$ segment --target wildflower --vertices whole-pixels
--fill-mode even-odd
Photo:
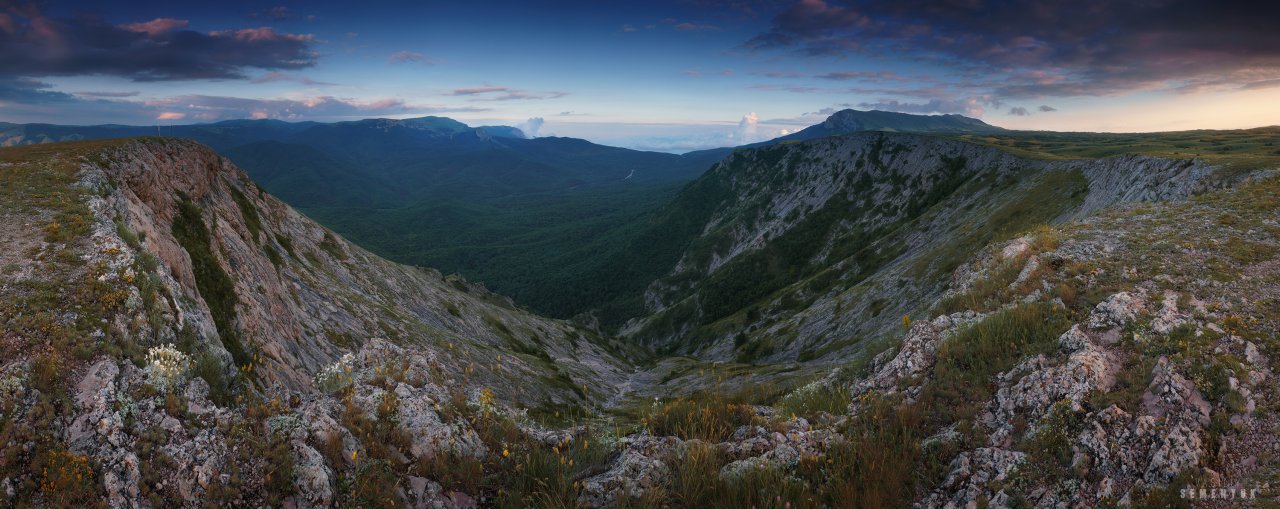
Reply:
[[[504,458],[509,456],[509,450],[504,448],[502,452],[502,455]]]
[[[351,353],[346,353],[337,362],[322,369],[316,376],[315,383],[322,391],[329,392],[335,392],[349,386],[353,380],[351,373],[353,371],[354,357]]]
[[[166,392],[182,384],[192,366],[191,357],[177,349],[171,344],[150,348],[146,356],[147,370],[150,381],[159,389]]]
[[[354,449],[351,456],[351,460],[354,462],[357,461],[358,451],[354,451]]]
[[[484,388],[480,391],[479,402],[486,414],[492,410],[496,403],[496,398],[492,390],[488,388]]]

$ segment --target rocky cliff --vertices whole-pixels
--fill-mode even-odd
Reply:
[[[1048,161],[1019,158],[993,148],[928,136],[873,132],[739,151],[722,161],[691,186],[715,191],[682,198],[708,201],[715,207],[672,269],[645,290],[648,314],[630,323],[623,333],[643,342],[712,359],[767,362],[843,358],[899,329],[903,315],[919,318],[945,289],[954,269],[988,242],[1005,240],[1031,227],[1081,218],[1117,203],[1179,199],[1220,185],[1209,177],[1217,167],[1198,160],[1173,160],[1134,155],[1095,160]]]
[[[11,506],[198,507],[1105,507],[1234,506],[1242,495],[1265,503],[1280,472],[1280,398],[1274,382],[1280,345],[1280,176],[1261,172],[1234,188],[1211,191],[1208,164],[1138,157],[1052,162],[1021,160],[980,147],[926,137],[868,134],[737,153],[711,173],[720,197],[707,229],[649,296],[659,315],[637,323],[633,334],[651,331],[684,302],[698,303],[688,317],[665,323],[702,330],[709,342],[649,364],[632,347],[564,322],[540,318],[464,280],[381,260],[306,219],[259,189],[224,159],[197,143],[166,139],[45,145],[0,151],[0,289],[0,501]],[[708,289],[733,282],[715,278],[743,267],[753,278],[781,277],[768,297],[709,322]],[[775,359],[821,344],[799,363],[717,363],[716,358]],[[848,331],[875,331],[877,341],[833,342]],[[1213,490],[1218,499],[1187,498],[1186,488]],[[711,274],[704,280],[676,277],[695,270]]]
[[[74,503],[100,498],[115,506],[168,506],[174,503],[281,503],[256,490],[273,481],[260,470],[297,464],[284,486],[297,480],[298,505],[334,503],[337,484],[312,447],[325,442],[356,465],[360,452],[392,438],[359,427],[365,409],[371,418],[388,397],[400,398],[396,420],[408,429],[403,461],[439,452],[428,438],[467,451],[466,430],[442,419],[447,397],[546,415],[583,411],[613,396],[630,365],[619,356],[628,348],[572,325],[531,315],[478,285],[428,269],[395,265],[352,245],[262,191],[228,161],[200,144],[168,139],[60,144],[4,152],[5,273],[0,321],[4,323],[5,451],[3,489],[9,496],[58,505],[56,494],[45,491],[39,473],[54,461],[76,479],[76,461],[85,461],[100,484]],[[284,421],[292,432],[258,437],[275,429],[260,419]],[[320,436],[296,430],[329,425]],[[373,377],[378,388],[363,389]]]

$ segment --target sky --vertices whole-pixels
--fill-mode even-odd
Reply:
[[[642,2],[420,1],[313,2],[29,1],[0,0],[0,122],[75,124],[184,124],[244,118],[333,121],[378,117],[448,116],[473,125],[515,125],[536,136],[573,136],[613,145],[674,152],[760,141],[813,125],[840,108],[876,109],[926,114],[958,113],[1011,129],[1120,132],[1242,128],[1280,124],[1280,2],[1161,0],[945,0],[658,0]]]

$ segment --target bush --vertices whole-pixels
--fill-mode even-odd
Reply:
[[[353,381],[352,371],[353,371],[354,358],[352,354],[348,353],[342,356],[338,361],[322,369],[315,377],[316,386],[323,392],[331,394],[350,386]]]
[[[261,221],[257,209],[249,199],[233,184],[226,182],[226,186],[230,190],[231,194],[239,209],[247,227],[251,234],[255,242],[259,242],[260,233],[262,229]]]
[[[61,450],[54,450],[43,458],[43,465],[35,465],[40,469],[41,475],[40,488],[50,505],[57,507],[86,507],[102,505],[95,473],[88,457]]]
[[[348,501],[349,506],[369,509],[376,508],[399,508],[401,503],[397,496],[398,477],[391,464],[384,460],[369,460],[358,467],[354,476],[349,482],[350,497]]]
[[[191,357],[169,344],[150,348],[146,356],[146,370],[150,383],[157,389],[166,393],[178,388],[185,382],[193,364]]]
[[[201,209],[184,195],[180,195],[177,214],[173,220],[172,233],[190,257],[198,291],[207,304],[223,344],[238,366],[250,365],[252,359],[241,343],[239,333],[235,328],[237,297],[232,279],[222,268],[213,252],[209,231],[204,223]]]
[[[799,388],[783,397],[778,403],[778,407],[784,415],[789,415],[810,418],[822,411],[836,416],[847,412],[851,397],[847,387],[826,385],[819,380]]]

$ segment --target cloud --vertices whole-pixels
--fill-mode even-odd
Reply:
[[[698,24],[687,22],[683,22],[674,25],[673,28],[679,31],[717,31],[722,30],[718,26],[702,24]]]
[[[1277,87],[1280,87],[1280,79],[1271,79],[1269,80],[1256,81],[1245,84],[1239,87],[1244,90],[1252,90]]]
[[[772,18],[769,28],[744,42],[743,47],[758,51],[785,50],[805,55],[890,54],[946,66],[969,81],[958,85],[1010,98],[1119,95],[1148,90],[1185,93],[1264,87],[1280,79],[1280,35],[1273,21],[1280,18],[1280,3],[1258,3],[1245,10],[1197,0],[1161,0],[1138,2],[1117,2],[1109,0],[1039,0],[1031,2],[896,0],[863,0],[842,5],[824,0],[799,0]]]
[[[700,77],[706,75],[716,75],[726,77],[732,76],[735,73],[730,69],[723,69],[716,71],[709,71],[705,72],[698,69],[690,69],[681,72],[685,75],[693,77]]]
[[[510,90],[509,88],[497,86],[482,86],[484,87],[461,88],[453,90],[449,95],[460,96],[464,96],[484,94],[499,92],[506,92]]]
[[[553,99],[563,97],[568,94],[564,92],[531,92],[500,86],[483,86],[479,87],[461,88],[452,90],[448,95],[455,96],[474,96],[473,100],[496,101],[519,100],[530,100]]]
[[[120,92],[92,91],[84,91],[82,92],[75,92],[74,95],[79,97],[102,98],[125,98],[138,96],[140,93],[136,91]]]
[[[185,113],[177,112],[170,112],[166,111],[161,113],[155,118],[158,120],[180,120],[185,119],[187,115]]]
[[[421,53],[410,51],[398,51],[389,56],[389,62],[393,64],[412,63],[421,63],[429,65],[434,65],[435,62],[429,59]]]
[[[621,31],[626,32],[635,32],[639,30],[635,27],[629,24],[625,24],[621,29]]]
[[[123,28],[132,31],[145,33],[149,35],[158,35],[185,28],[189,25],[189,21],[169,18],[158,18],[152,21],[123,25]]]
[[[1028,116],[1032,114],[1025,107],[1017,106],[1009,109],[1008,114],[1015,116]]]
[[[8,78],[0,77],[0,103],[41,104],[71,101],[76,100],[72,95],[53,90],[51,84],[28,78]]]
[[[765,133],[760,127],[760,119],[756,112],[749,112],[741,118],[734,133],[729,137],[737,144],[745,144],[770,139],[776,135]]]
[[[645,124],[642,129],[650,132],[638,136],[616,137],[606,140],[610,144],[641,150],[649,150],[679,153],[695,150],[743,145],[772,139],[795,131],[795,129],[781,128],[772,125],[774,120],[762,121],[757,113],[751,112],[742,116],[735,126],[731,123],[701,124]],[[660,130],[661,134],[651,131],[654,129]]]
[[[278,32],[270,28],[251,28],[206,32],[188,30],[188,21],[168,18],[118,25],[88,15],[71,18],[48,17],[32,7],[3,2],[0,6],[0,75],[33,77],[87,75],[110,75],[138,81],[154,81],[204,79],[242,79],[246,69],[295,70],[314,66],[317,57],[311,36]]]
[[[183,113],[188,118],[203,121],[242,118],[265,118],[289,120],[353,118],[394,115],[489,111],[484,108],[414,105],[399,99],[389,98],[361,100],[328,96],[319,96],[299,99],[287,98],[263,99],[201,95],[183,95],[134,104],[161,111]]]
[[[318,86],[329,86],[335,84],[332,83],[314,80],[306,77],[286,74],[277,72],[269,72],[256,79],[252,80],[252,83],[259,84],[274,82],[295,82],[307,85]]]
[[[891,71],[847,71],[845,72],[833,72],[816,76],[815,77],[823,79],[844,81],[849,80],[888,81],[905,81],[906,79]]]
[[[528,119],[517,127],[529,138],[536,138],[545,121],[542,117],[534,117]]]
[[[804,76],[798,72],[790,71],[765,70],[759,71],[751,71],[749,74],[774,78],[796,78]]]
[[[777,90],[795,93],[819,93],[830,92],[830,90],[817,87],[798,85],[757,84],[749,85],[747,88],[763,90]]]
[[[1042,105],[1037,108],[1041,112],[1053,112],[1057,111],[1057,109],[1051,106],[1046,105]]]
[[[250,13],[249,17],[254,19],[263,18],[278,22],[292,19],[288,7],[284,6],[277,6],[263,10]]]
[[[999,103],[988,97],[972,97],[963,99],[934,99],[920,103],[902,102],[895,100],[883,100],[876,102],[863,102],[858,104],[859,108],[919,114],[961,114],[972,117],[981,117],[984,113],[987,106],[999,107]]]

